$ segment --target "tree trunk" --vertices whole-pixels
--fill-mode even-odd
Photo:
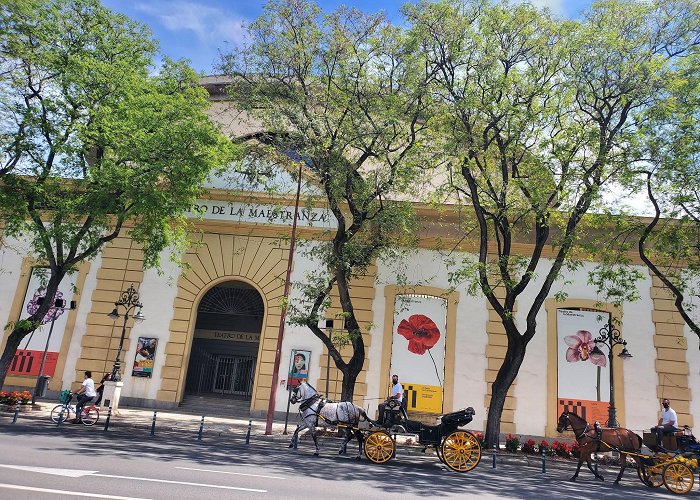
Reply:
[[[343,372],[342,387],[341,397],[341,401],[347,401],[352,402],[354,397],[354,390],[356,381],[359,374],[358,370],[354,369],[349,365],[347,370]]]
[[[9,336],[4,350],[2,356],[0,359],[0,389],[3,388],[5,379],[11,365],[12,361],[21,341],[27,334],[31,333],[31,331],[23,331],[15,328]]]
[[[25,326],[16,326],[8,337],[7,343],[0,359],[0,390],[4,387],[5,380],[15,354],[23,338],[28,335],[36,329]],[[56,293],[60,283],[65,276],[65,272],[61,269],[51,271],[51,275],[47,284],[45,296],[48,300],[44,300],[35,313],[26,319],[34,322],[39,321],[44,317],[53,304]]]
[[[485,444],[487,448],[491,449],[494,445],[499,446],[500,431],[500,424],[506,398],[509,390],[517,375],[525,355],[526,345],[520,341],[513,339],[509,334],[508,341],[508,349],[504,360],[492,386],[491,399],[488,411],[487,424],[485,438]]]

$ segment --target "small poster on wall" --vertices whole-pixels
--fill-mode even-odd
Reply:
[[[152,377],[154,363],[154,359],[158,341],[158,338],[143,337],[139,337],[138,340],[135,358],[132,371],[132,376],[143,377]]]
[[[308,379],[309,362],[311,357],[311,351],[303,350],[291,349],[290,364],[288,375],[287,384],[288,387],[297,386]]]

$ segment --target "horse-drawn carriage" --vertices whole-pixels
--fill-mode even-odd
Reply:
[[[647,432],[643,433],[643,443],[653,454],[642,459],[638,468],[638,474],[641,481],[649,487],[654,488],[665,485],[668,490],[678,494],[684,494],[692,490],[694,482],[694,471],[697,467],[700,456],[700,445],[689,427],[685,426],[683,430],[664,436],[661,445],[657,444],[657,437],[655,433]]]
[[[477,438],[472,433],[458,428],[471,422],[475,413],[471,407],[454,412],[442,415],[436,425],[428,425],[422,422],[408,419],[405,409],[395,400],[390,400],[385,408],[383,422],[375,422],[379,426],[367,430],[363,440],[365,454],[370,461],[379,464],[385,463],[395,455],[395,439],[391,436],[400,435],[413,435],[418,436],[418,443],[425,449],[433,447],[440,461],[453,471],[466,472],[473,469],[479,463],[481,456],[481,447]]]
[[[481,458],[481,446],[476,436],[469,432],[458,428],[471,422],[475,413],[472,407],[442,415],[436,425],[427,425],[422,422],[408,419],[405,409],[396,401],[390,400],[386,405],[382,421],[378,422],[368,418],[363,409],[349,402],[332,403],[324,401],[312,386],[305,382],[294,390],[291,400],[293,404],[299,403],[302,422],[295,431],[289,447],[294,447],[300,430],[308,427],[316,447],[316,456],[319,452],[315,428],[319,426],[333,426],[346,430],[346,436],[339,453],[345,453],[347,443],[355,436],[358,442],[358,460],[362,451],[369,460],[377,464],[385,463],[395,456],[397,435],[410,435],[418,437],[418,442],[425,450],[430,447],[434,449],[440,461],[453,471],[466,472],[477,466]],[[359,427],[360,418],[370,423],[369,427]]]
[[[559,418],[557,429],[560,433],[569,428],[573,431],[579,444],[580,454],[577,470],[571,480],[576,480],[583,462],[587,462],[588,467],[598,480],[603,480],[602,476],[591,467],[591,457],[593,453],[612,451],[620,453],[620,462],[621,468],[615,483],[619,483],[626,467],[628,455],[637,463],[638,476],[645,485],[653,488],[665,485],[668,490],[677,494],[684,494],[692,490],[694,482],[694,471],[697,467],[700,456],[700,446],[687,425],[682,431],[664,437],[662,444],[658,445],[656,433],[644,433],[643,438],[626,428],[608,428],[590,424],[576,414],[564,411]],[[652,453],[651,455],[642,453],[642,445],[646,445]]]

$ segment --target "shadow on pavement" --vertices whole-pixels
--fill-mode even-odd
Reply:
[[[606,475],[606,483],[595,482],[588,471],[583,469],[577,483],[566,481],[574,472],[574,465],[565,468],[559,467],[543,474],[536,467],[520,467],[515,464],[501,464],[492,470],[490,456],[484,456],[478,468],[463,474],[449,471],[431,454],[427,456],[407,455],[400,449],[397,458],[384,465],[376,465],[363,458],[357,462],[357,443],[348,444],[348,456],[337,456],[338,440],[333,438],[320,438],[321,457],[313,457],[313,444],[302,441],[298,450],[288,450],[286,442],[272,441],[257,437],[251,438],[251,445],[245,445],[244,436],[222,440],[217,436],[205,433],[202,441],[198,441],[195,433],[186,437],[182,432],[159,429],[155,437],[151,437],[147,430],[134,431],[124,427],[104,432],[102,426],[86,427],[79,425],[63,424],[59,427],[49,422],[33,421],[14,424],[0,422],[0,433],[19,436],[60,436],[66,438],[65,447],[51,449],[69,456],[83,454],[87,448],[92,456],[108,455],[124,460],[134,460],[133,450],[138,450],[138,457],[151,456],[162,462],[185,460],[212,467],[224,467],[236,465],[257,466],[277,474],[296,477],[302,476],[325,481],[361,481],[380,491],[405,494],[411,497],[438,497],[461,492],[473,495],[481,493],[512,498],[538,498],[547,500],[586,499],[601,496],[612,499],[676,497],[664,488],[651,490],[638,481],[635,468],[628,468],[621,486],[612,486],[616,471],[601,469]]]

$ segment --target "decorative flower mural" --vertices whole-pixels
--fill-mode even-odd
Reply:
[[[440,338],[441,334],[436,324],[427,316],[419,314],[409,316],[408,320],[403,320],[398,324],[397,332],[408,340],[408,351],[418,355],[422,355],[436,344]]]
[[[588,331],[584,330],[580,330],[574,335],[564,337],[564,340],[568,347],[566,354],[566,358],[567,362],[589,361],[598,367],[606,367],[606,356],[602,353],[594,353],[592,352],[595,347],[592,334]]]
[[[31,300],[27,304],[26,310],[31,315],[35,313],[39,308],[38,299],[45,296],[45,291],[43,290],[37,290]],[[52,306],[41,320],[41,324],[43,325],[57,318],[64,313],[64,309]],[[59,289],[54,297],[54,301],[63,298],[63,294]]]

